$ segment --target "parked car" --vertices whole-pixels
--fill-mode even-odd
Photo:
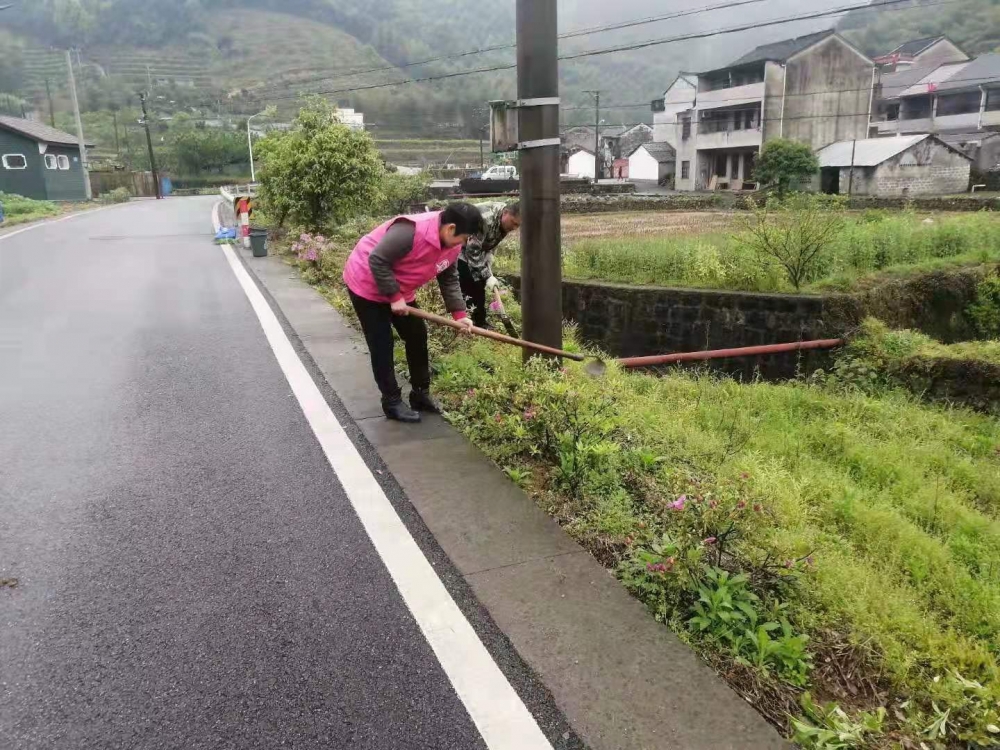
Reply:
[[[516,167],[511,165],[496,165],[491,167],[482,174],[480,179],[487,180],[518,180],[519,176]]]

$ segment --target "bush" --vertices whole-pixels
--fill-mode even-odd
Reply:
[[[15,194],[0,193],[0,204],[2,204],[5,217],[5,223],[19,223],[53,216],[59,213],[58,204],[50,201],[41,201],[28,198]]]
[[[819,160],[807,144],[779,138],[767,142],[761,150],[754,171],[754,178],[765,186],[775,186],[779,197],[783,197],[795,185],[815,175],[819,170]]]
[[[118,204],[128,202],[133,198],[131,191],[125,187],[118,187],[108,192],[102,193],[99,197],[99,203],[106,205]]]
[[[977,286],[976,295],[976,300],[966,311],[981,337],[991,339],[1000,338],[1000,275],[994,275],[985,279]]]
[[[266,211],[282,225],[289,219],[311,231],[317,231],[325,226],[338,224],[368,211],[380,202],[384,168],[380,156],[370,135],[363,131],[354,130],[338,122],[331,104],[315,96],[298,114],[293,129],[287,132],[273,132],[259,142],[257,149],[262,165],[259,175],[260,195]]]
[[[800,197],[782,202],[769,201],[765,207],[752,206],[752,214],[742,238],[759,257],[776,262],[784,271],[793,288],[798,291],[805,281],[819,277],[821,268],[827,263],[825,258],[842,223],[841,215],[807,196]]]
[[[431,179],[429,172],[422,172],[416,175],[403,175],[396,173],[387,173],[384,177],[382,183],[382,198],[379,208],[379,213],[389,216],[394,216],[409,213],[414,204],[424,203],[429,196],[428,190]]]

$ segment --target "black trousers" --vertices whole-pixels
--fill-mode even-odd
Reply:
[[[370,301],[350,292],[350,297],[368,345],[374,377],[385,402],[393,402],[400,399],[401,393],[395,374],[392,328],[394,328],[404,342],[411,384],[414,389],[425,390],[430,387],[430,375],[427,330],[424,321],[418,318],[393,314],[389,304]],[[409,303],[413,308],[418,306],[414,303]]]
[[[469,266],[460,258],[457,263],[461,289],[471,316],[474,325],[481,328],[487,328],[487,293],[485,280],[477,281],[473,279]]]

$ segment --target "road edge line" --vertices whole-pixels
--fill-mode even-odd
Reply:
[[[551,746],[532,715],[492,657],[435,572],[308,373],[277,318],[231,247],[223,244],[222,251],[257,316],[270,347],[328,461],[407,606],[476,727],[490,750],[551,750]]]

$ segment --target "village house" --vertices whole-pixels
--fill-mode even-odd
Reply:
[[[601,170],[600,179],[618,177],[613,165],[626,156],[639,145],[653,140],[653,128],[644,123],[628,127],[620,125],[602,125],[600,132],[601,148]],[[593,157],[595,141],[594,126],[577,126],[565,130],[562,135],[563,147],[563,173],[578,174],[569,167],[569,160],[581,150],[585,150]],[[594,166],[590,165],[587,176],[594,179]],[[573,163],[580,166],[580,156]]]
[[[991,53],[972,60],[964,59],[936,64],[915,66],[881,74],[876,87],[875,115],[870,134],[876,136],[932,133],[973,157],[977,171],[987,171],[996,168],[1000,159],[1000,142],[993,132],[1000,127],[1000,55]]]
[[[972,162],[970,157],[933,135],[924,134],[897,137],[838,141],[820,150],[817,155],[821,166],[820,181],[821,189],[824,193],[900,197],[962,193],[968,189]]]
[[[826,31],[759,47],[723,68],[698,74],[694,105],[678,114],[677,165],[676,189],[689,191],[722,188],[740,188],[752,178],[754,163],[763,144],[775,138],[786,138],[808,144],[814,151],[844,139],[863,139],[868,133],[875,63],[834,31]]]
[[[669,143],[661,142],[649,142],[638,146],[629,155],[627,161],[627,177],[632,180],[654,181],[660,184],[675,174],[676,154],[674,149]]]
[[[76,137],[35,121],[0,115],[0,193],[15,194],[34,199],[60,201],[81,201],[86,199],[85,174]]]
[[[878,65],[881,71],[886,73],[899,72],[914,67],[936,66],[943,63],[964,61],[969,59],[967,54],[945,36],[936,36],[906,42],[888,53],[874,58],[874,62]]]
[[[689,73],[681,73],[670,85],[664,93],[663,98],[652,101],[652,109],[654,116],[654,141],[667,143],[676,151],[678,144],[678,116],[694,107],[698,87],[697,76]]]

